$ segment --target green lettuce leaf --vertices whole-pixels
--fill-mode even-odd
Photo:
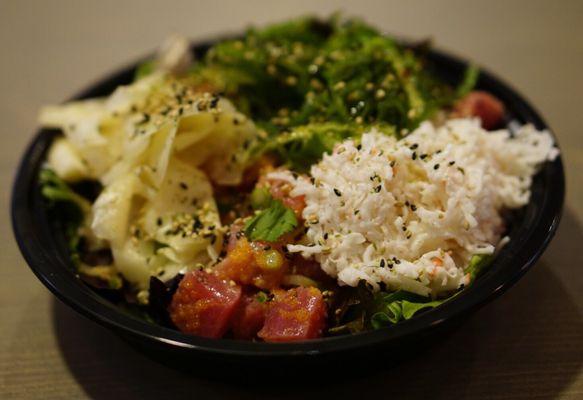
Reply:
[[[62,179],[57,176],[55,172],[48,168],[43,168],[39,175],[39,183],[43,197],[47,200],[48,209],[56,217],[52,219],[62,225],[65,235],[67,238],[72,260],[76,263],[78,262],[78,249],[80,241],[79,229],[84,222],[86,217],[91,211],[91,205],[89,201],[72,190]]]
[[[465,70],[464,77],[462,81],[456,89],[456,94],[457,98],[461,98],[467,95],[471,91],[473,90],[476,84],[479,77],[479,68],[475,65],[472,64]]]
[[[155,61],[153,60],[149,60],[139,64],[134,73],[134,81],[140,80],[141,79],[151,74],[155,71],[156,67]]]
[[[479,255],[473,255],[466,270],[467,273],[470,274],[470,284],[474,282],[478,275],[482,273],[484,269],[488,266],[493,259],[493,255],[477,254]]]
[[[423,310],[434,308],[455,297],[460,291],[444,299],[435,300],[431,301],[427,298],[403,291],[399,291],[391,293],[381,292],[375,295],[375,300],[370,322],[373,328],[377,329],[388,325],[397,323],[403,320],[407,320],[411,318],[419,312]],[[474,255],[471,259],[466,271],[470,276],[470,284],[474,282],[479,275],[489,265],[493,258],[493,255]]]
[[[430,308],[434,308],[440,305],[448,299],[430,301],[426,298],[404,291],[399,291],[391,293],[379,293],[376,297],[378,310],[371,317],[371,324],[373,328],[378,329],[391,324],[395,324],[403,320],[407,320],[411,318],[417,313],[422,310]]]

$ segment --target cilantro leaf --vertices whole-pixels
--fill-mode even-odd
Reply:
[[[247,237],[254,241],[261,240],[269,242],[275,242],[283,235],[292,231],[297,227],[298,223],[296,216],[292,210],[284,206],[282,202],[278,200],[272,200],[269,206],[251,219],[245,224],[244,231]]]

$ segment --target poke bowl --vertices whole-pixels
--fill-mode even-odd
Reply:
[[[114,108],[125,99],[118,93],[134,92],[141,93],[152,89],[145,83],[167,78],[168,71],[155,71],[167,62],[174,68],[180,68],[180,74],[197,74],[215,79],[214,71],[197,68],[184,67],[185,60],[217,60],[228,45],[232,47],[225,65],[230,66],[233,61],[231,57],[238,54],[244,62],[261,59],[261,54],[249,55],[249,51],[260,51],[287,37],[283,24],[264,33],[254,31],[238,38],[218,39],[209,43],[192,44],[179,41],[167,46],[163,53],[164,59],[154,62],[152,57],[128,67],[103,79],[72,99],[73,105],[83,104],[82,121],[88,121],[105,111],[98,107],[111,107],[105,110],[116,118],[125,118],[132,121],[135,137],[148,137],[151,120],[163,119],[170,115],[176,121],[189,116],[189,111],[181,105],[192,106],[193,113],[199,115],[217,106],[222,108],[218,115],[209,113],[208,121],[220,124],[226,119],[239,130],[237,135],[251,135],[240,141],[241,148],[253,147],[255,139],[261,144],[272,139],[278,143],[285,140],[287,144],[276,148],[270,144],[263,146],[261,156],[266,154],[278,161],[267,167],[266,178],[255,167],[259,156],[248,157],[235,179],[228,162],[237,158],[229,153],[227,158],[221,152],[230,147],[229,137],[218,137],[218,144],[211,141],[196,143],[197,152],[214,152],[220,156],[197,164],[195,169],[178,172],[175,181],[178,194],[192,190],[196,198],[186,206],[180,206],[182,219],[186,213],[189,220],[184,224],[175,220],[167,226],[165,213],[174,206],[168,198],[151,207],[148,202],[156,204],[154,200],[140,200],[139,210],[130,217],[115,214],[108,220],[108,213],[119,205],[115,201],[123,190],[136,186],[135,179],[140,179],[139,185],[146,184],[160,187],[167,177],[157,175],[161,169],[172,170],[178,161],[154,165],[147,174],[143,172],[147,157],[141,156],[132,160],[130,167],[120,162],[134,149],[128,146],[101,172],[97,173],[97,164],[103,161],[90,158],[102,150],[91,149],[80,158],[81,163],[67,162],[69,147],[81,146],[75,138],[82,124],[73,111],[58,106],[41,117],[44,128],[38,131],[22,158],[13,187],[11,208],[14,233],[21,251],[29,266],[42,283],[59,299],[81,314],[111,330],[155,358],[169,364],[190,368],[204,359],[205,370],[229,369],[237,372],[243,366],[272,370],[277,365],[324,365],[333,366],[335,361],[367,357],[385,351],[393,361],[422,347],[427,338],[447,331],[482,306],[505,292],[535,264],[552,238],[560,222],[565,188],[563,166],[556,142],[544,121],[528,102],[513,89],[485,70],[476,68],[466,61],[420,44],[387,44],[386,53],[395,58],[393,45],[402,57],[423,57],[422,69],[429,71],[439,84],[427,83],[431,89],[439,91],[443,87],[453,88],[447,106],[439,105],[436,109],[446,109],[448,114],[438,110],[432,115],[417,118],[411,107],[415,105],[414,97],[408,97],[404,114],[401,105],[388,105],[383,109],[379,106],[388,94],[375,81],[369,98],[379,102],[371,112],[364,102],[346,100],[347,111],[334,114],[327,108],[315,109],[300,105],[298,113],[288,111],[298,102],[281,94],[257,100],[252,97],[242,100],[242,86],[247,89],[248,81],[238,87],[241,92],[233,94],[228,84],[222,87],[214,81],[210,88],[199,82],[193,98],[184,100],[185,93],[172,93],[173,101],[181,107],[175,110],[163,102],[164,110],[160,113],[147,113],[133,105],[125,111],[131,118]],[[423,201],[413,204],[410,196],[405,205],[396,203],[386,207],[387,199],[373,203],[372,210],[350,208],[350,216],[342,218],[353,223],[349,228],[339,226],[338,215],[346,215],[344,208],[356,203],[348,194],[354,187],[360,205],[381,191],[391,198],[404,184],[390,186],[393,179],[406,168],[397,169],[401,164],[431,162],[423,176],[440,173],[447,167],[458,175],[438,179],[465,180],[469,174],[462,166],[463,162],[479,156],[480,146],[476,145],[477,152],[464,159],[451,159],[441,162],[442,148],[432,153],[424,152],[424,142],[418,143],[408,138],[419,138],[430,142],[435,137],[456,137],[465,129],[478,132],[487,140],[495,135],[506,142],[497,150],[502,153],[506,145],[522,135],[532,135],[521,131],[523,126],[527,126],[542,137],[551,140],[549,149],[533,165],[533,171],[516,178],[516,182],[529,181],[518,196],[525,201],[512,207],[492,206],[501,222],[492,229],[496,242],[480,257],[464,252],[439,248],[439,253],[424,251],[417,256],[420,261],[423,254],[428,254],[424,260],[433,265],[430,273],[425,273],[423,261],[414,264],[407,256],[395,257],[399,245],[386,238],[370,245],[370,253],[377,251],[381,258],[362,256],[363,251],[351,257],[358,259],[357,267],[341,258],[334,250],[346,248],[350,234],[383,213],[387,225],[398,222],[399,235],[403,235],[400,243],[415,239],[414,234],[421,235],[422,213],[432,211]],[[290,75],[293,66],[275,63],[279,71],[286,65],[282,93],[292,92],[303,83],[317,91],[322,82],[330,85],[330,93],[344,90],[344,81],[327,82],[332,73],[327,71],[342,62],[332,50],[321,63],[316,62],[319,54],[314,54],[305,66],[308,73],[316,77],[322,76],[322,81],[314,81],[301,75]],[[462,112],[461,98],[472,93],[486,93],[502,105],[502,112],[489,123],[489,113],[478,115],[482,120],[465,120],[461,122],[448,122],[451,113]],[[388,168],[385,176],[370,175],[371,191],[362,195],[360,186],[352,180],[358,171],[365,171],[370,165],[358,165],[354,172],[342,173],[348,161],[344,157],[351,152],[356,164],[371,155],[380,157],[385,150],[396,160],[397,167],[387,158],[382,166]],[[165,264],[158,264],[145,272],[129,263],[124,264],[128,255],[121,250],[128,242],[135,243],[146,237],[154,243],[149,257],[162,256]],[[294,31],[291,46],[281,46],[293,54],[303,52],[293,43],[324,39],[328,44],[341,28],[331,27],[330,23],[308,19],[308,33],[305,37]],[[81,195],[92,220],[87,227],[76,225],[74,235],[66,218],[80,220],[78,207],[71,210],[65,203],[72,200],[61,189],[69,190],[69,185],[74,188],[75,196]],[[308,131],[309,140],[297,145],[287,143],[318,123],[326,124],[326,133],[317,146],[319,152],[316,156],[305,149],[317,130]],[[174,135],[170,146],[183,146],[187,149],[201,122],[197,121],[175,126],[190,126],[188,133],[164,131],[162,135]],[[416,73],[414,68],[399,72],[398,58],[391,65],[399,83],[399,96],[411,96],[409,76]],[[254,272],[234,270],[232,266],[235,252],[243,253],[243,241],[248,252],[253,252]],[[213,201],[216,218],[208,221],[198,214],[199,200],[209,193]],[[190,235],[199,235],[184,247],[179,243],[166,238],[172,229],[179,230],[187,224],[190,230],[186,233],[179,231],[182,238],[191,239]],[[122,227],[123,246],[115,248],[118,238],[117,223],[133,218],[137,221],[146,221],[148,217],[154,222]],[[233,315],[248,315],[251,311],[240,304],[250,304],[261,309],[259,320],[252,318],[242,326]],[[236,205],[224,213],[219,200],[214,202],[213,196],[218,199],[224,193],[232,200],[245,202],[244,212]],[[211,308],[201,308],[201,301],[217,300],[202,297],[219,293],[218,298],[230,300],[229,306],[213,303]],[[317,262],[326,274],[319,270],[313,274],[306,272],[299,257]],[[200,254],[194,256],[192,249],[199,246],[203,243],[213,262],[202,261]],[[282,197],[272,189],[282,180],[292,187]],[[402,264],[420,267],[414,279],[407,279]],[[418,90],[428,109],[439,95],[423,94],[424,87]],[[293,123],[294,119],[308,108],[310,113],[309,122]],[[444,272],[439,269],[449,262],[459,264],[463,258],[464,266]],[[207,175],[208,183],[192,179],[200,168]],[[119,192],[105,200],[103,195],[115,185]],[[311,219],[312,215],[305,210],[320,210],[320,221]],[[89,100],[85,103],[78,101],[96,98],[108,98],[106,105]],[[263,96],[261,84],[244,93],[259,93],[258,97]],[[293,200],[301,196],[304,203],[296,210]],[[262,73],[275,75],[268,61]],[[415,85],[425,85],[425,76],[420,75],[415,81]],[[354,131],[336,136],[337,128],[343,132],[346,126]],[[384,224],[375,223],[367,225],[370,232]],[[87,244],[93,236],[97,236],[97,247]],[[313,89],[306,89],[302,96],[302,101],[314,95],[307,94]],[[292,315],[293,325],[282,326],[290,320],[282,317]],[[132,179],[119,178],[130,169]],[[272,271],[278,268],[288,268],[278,276]],[[100,226],[95,215],[99,215],[107,222]],[[157,132],[162,131],[163,124],[153,123]],[[179,154],[175,147],[169,147],[168,154]],[[375,35],[366,27],[366,40]],[[174,193],[170,188],[158,190],[163,194]],[[382,229],[370,235],[389,235]],[[270,36],[268,41],[260,42],[262,34]],[[366,97],[368,82],[361,82]],[[287,107],[277,104],[277,110],[269,108],[279,101]],[[150,196],[151,191],[145,188],[143,198]],[[156,236],[159,229],[165,229],[164,236]],[[301,325],[297,316],[307,314]],[[98,120],[98,129],[103,129],[103,120]],[[126,204],[134,208],[135,198]],[[360,211],[369,216],[356,218]],[[160,152],[164,152],[164,146],[157,143]],[[343,41],[334,41],[334,45],[342,46]],[[152,210],[163,210],[151,217]],[[198,286],[207,295],[201,295],[197,290]],[[396,208],[407,210],[393,214]],[[374,310],[367,309],[368,304],[374,304]],[[253,243],[260,243],[262,248],[253,247]],[[483,250],[482,244],[471,249]],[[319,112],[326,113],[325,119],[320,117]],[[331,170],[335,173],[329,177],[326,173]],[[280,244],[281,238],[286,238],[287,242]],[[295,310],[291,304],[304,309]],[[62,143],[57,151],[55,143]],[[490,192],[497,188],[485,188]],[[219,273],[213,270],[217,264]],[[445,146],[443,152],[449,154]],[[445,242],[452,243],[449,237]],[[317,240],[326,242],[326,246]]]

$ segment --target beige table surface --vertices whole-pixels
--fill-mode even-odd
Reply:
[[[317,398],[371,395],[380,398],[447,398],[496,399],[583,398],[583,178],[583,78],[583,1],[365,1],[324,2],[308,1],[191,1],[150,3],[146,1],[0,1],[0,165],[2,222],[0,229],[0,398],[59,398],[202,398],[219,397],[250,398],[260,397]],[[399,368],[355,380],[348,378],[354,366],[346,365],[346,375],[339,378],[339,383],[324,382],[319,387],[303,388],[294,384],[278,389],[262,389],[261,385],[235,386],[189,376],[155,364],[106,331],[57,302],[29,271],[16,247],[9,222],[8,202],[15,165],[35,129],[36,112],[42,104],[61,101],[101,76],[148,52],[167,35],[175,31],[196,39],[242,28],[250,23],[262,23],[308,12],[328,13],[338,9],[362,16],[391,32],[415,38],[433,37],[439,46],[475,60],[506,79],[535,104],[554,129],[560,141],[567,166],[568,193],[564,217],[557,236],[539,263],[509,292],[477,313],[455,334],[421,356],[402,364]]]

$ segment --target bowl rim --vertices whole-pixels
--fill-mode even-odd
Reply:
[[[52,237],[45,210],[40,210],[34,196],[38,172],[51,139],[46,130],[37,130],[20,161],[13,185],[11,197],[11,215],[13,231],[20,250],[30,268],[41,282],[59,299],[86,317],[118,332],[149,341],[155,344],[178,349],[186,349],[208,355],[226,355],[257,358],[314,356],[366,348],[406,338],[410,335],[425,333],[442,325],[446,322],[476,309],[506,291],[531,268],[542,254],[556,232],[562,213],[565,190],[565,180],[562,160],[560,155],[552,162],[548,162],[540,172],[546,184],[536,225],[513,255],[517,267],[482,277],[446,304],[391,327],[361,333],[330,337],[295,343],[269,343],[242,341],[230,339],[210,339],[184,334],[168,328],[152,324],[120,312],[116,307],[81,283],[70,270],[70,261],[45,244]],[[533,123],[538,129],[548,129],[547,125],[537,112],[518,92],[486,70],[480,68],[479,86],[484,86],[506,104],[512,104],[515,114],[524,121]],[[91,97],[113,88],[131,77],[138,63],[133,63],[128,66],[108,75],[71,99],[79,99]],[[428,58],[460,73],[469,63],[440,50],[431,49]],[[224,38],[219,36],[214,40],[192,44],[193,51],[203,52],[211,45]],[[557,148],[559,143],[553,135]]]

